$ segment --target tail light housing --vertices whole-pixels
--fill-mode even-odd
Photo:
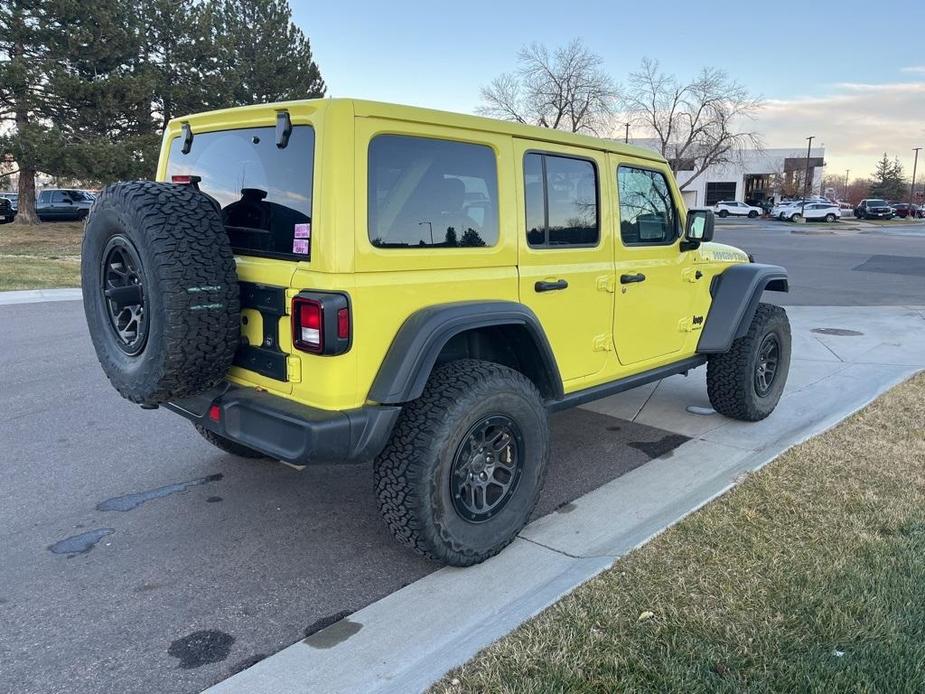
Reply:
[[[352,317],[349,299],[346,294],[304,291],[293,298],[291,308],[292,332],[293,346],[300,351],[322,355],[336,355],[345,353],[350,349],[352,338]]]

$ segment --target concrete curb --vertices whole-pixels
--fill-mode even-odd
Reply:
[[[827,352],[833,372],[786,395],[778,414],[754,425],[724,420],[666,456],[644,465],[576,500],[565,509],[536,520],[500,555],[472,569],[443,568],[208,689],[212,693],[331,692],[417,692],[613,564],[619,557],[641,545],[736,485],[748,473],[759,469],[796,444],[828,430],[922,368],[922,363],[889,363],[889,353],[880,364],[860,361],[867,353],[867,343],[858,342],[855,362]],[[913,344],[924,337],[915,331]],[[813,321],[799,331],[808,333]]]
[[[0,292],[0,306],[5,305],[12,305],[45,302],[82,300],[81,288],[63,288],[61,289],[45,289],[10,291]]]

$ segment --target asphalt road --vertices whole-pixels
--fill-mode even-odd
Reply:
[[[79,301],[0,307],[0,451],[2,475],[0,498],[0,693],[195,692],[304,637],[326,623],[366,605],[438,568],[400,547],[392,539],[377,515],[369,465],[311,467],[300,472],[281,464],[237,459],[207,445],[184,419],[165,411],[144,411],[120,399],[103,376],[92,351]],[[537,514],[547,513],[681,443],[684,437],[583,410],[555,415],[553,462]]]
[[[204,442],[183,419],[164,411],[145,412],[120,399],[106,381],[92,352],[78,301],[0,307],[0,662],[0,692],[195,692],[438,568],[394,544],[377,515],[369,465],[313,467],[300,472],[277,463],[247,461],[224,454]],[[828,305],[925,305],[925,227],[892,226],[885,232],[839,235],[791,234],[789,225],[760,221],[718,225],[716,239],[749,250],[758,261],[786,265],[791,273],[791,294],[778,296],[782,303]],[[578,496],[671,449],[683,440],[658,430],[580,409],[554,416],[554,458],[538,514],[550,513]]]
[[[758,262],[782,265],[788,269],[790,276],[790,293],[786,295],[767,293],[767,297],[786,305],[925,305],[925,223],[907,224],[896,221],[885,227],[876,227],[857,233],[819,233],[826,231],[821,225],[810,223],[799,226],[783,222],[759,220],[717,220],[714,240],[732,245],[752,253]]]

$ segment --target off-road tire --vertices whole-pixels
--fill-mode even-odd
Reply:
[[[466,566],[478,563],[496,554],[511,542],[528,520],[536,505],[545,477],[549,453],[549,430],[547,414],[540,394],[532,382],[519,372],[495,363],[467,359],[448,363],[434,370],[421,397],[403,408],[389,442],[375,461],[374,476],[379,509],[389,528],[398,541],[432,560],[455,566]],[[482,418],[491,415],[503,415],[516,422],[523,436],[524,450],[520,479],[507,502],[496,515],[480,523],[473,523],[463,518],[454,507],[451,488],[450,474],[457,451],[470,428]]]
[[[196,430],[201,434],[204,439],[221,450],[228,453],[239,457],[252,459],[269,458],[266,455],[256,450],[235,442],[199,425],[194,425]]]
[[[188,186],[143,181],[116,183],[104,189],[91,208],[82,245],[81,269],[84,307],[92,341],[103,369],[115,389],[125,398],[139,404],[152,405],[197,394],[222,380],[232,363],[240,334],[239,294],[234,259],[222,221],[212,202],[203,194]],[[104,295],[104,264],[114,242],[136,252],[143,293],[146,337],[136,353],[127,353],[113,324],[109,301]]]
[[[707,383],[709,400],[716,411],[728,417],[745,421],[756,421],[766,418],[775,409],[785,386],[789,369],[791,350],[791,335],[789,322],[785,310],[778,306],[760,303],[747,333],[734,341],[728,352],[710,356],[707,369]],[[768,392],[764,395],[759,394],[756,388],[755,379],[759,349],[769,334],[776,335],[780,349],[776,375]]]

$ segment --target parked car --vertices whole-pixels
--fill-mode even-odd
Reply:
[[[789,200],[780,202],[773,207],[771,209],[769,214],[773,219],[784,220],[787,212],[790,211],[795,205],[798,209],[802,202]]]
[[[1,192],[0,196],[9,200],[14,214],[18,211],[18,193],[10,192]]]
[[[0,219],[2,219],[3,223],[8,223],[13,221],[16,214],[12,207],[12,203],[7,197],[0,197]]]
[[[767,418],[780,400],[790,363],[791,332],[784,307],[760,301],[765,290],[788,291],[786,269],[753,262],[743,250],[713,242],[713,210],[686,210],[669,163],[652,151],[549,129],[409,107],[343,99],[320,99],[189,115],[167,124],[158,170],[160,180],[116,183],[102,191],[87,220],[80,262],[85,313],[97,355],[114,388],[135,405],[162,406],[188,419],[211,445],[241,457],[268,457],[296,464],[369,459],[380,512],[399,541],[433,560],[465,567],[501,552],[529,520],[541,492],[551,445],[548,414],[707,364],[705,390],[716,412],[745,422]],[[358,151],[356,173],[343,176],[343,161],[353,162]]]
[[[863,199],[855,209],[854,214],[859,219],[891,219],[893,216],[893,209],[884,199]]]
[[[745,216],[752,218],[757,217],[763,213],[762,208],[737,201],[720,201],[714,205],[714,211],[718,217],[724,218],[728,216]]]
[[[905,218],[909,217],[914,218],[919,218],[923,217],[923,211],[918,205],[902,202],[890,203],[895,216],[901,218]]]
[[[40,219],[44,221],[82,220],[86,217],[94,201],[93,196],[81,190],[73,189],[44,189],[38,193],[36,201],[36,212]]]
[[[804,205],[796,204],[789,207],[782,213],[782,219],[795,222],[805,218],[807,220],[833,222],[838,221],[840,217],[840,208],[836,203],[828,202],[811,202]]]

